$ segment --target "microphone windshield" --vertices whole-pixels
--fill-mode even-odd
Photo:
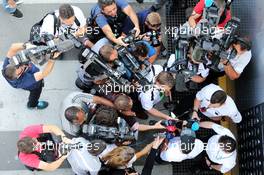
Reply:
[[[56,49],[57,47],[58,52],[65,52],[69,51],[74,48],[74,42],[70,40],[65,40],[56,44]]]

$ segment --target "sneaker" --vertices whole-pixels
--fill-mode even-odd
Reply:
[[[48,102],[44,101],[39,101],[37,105],[37,109],[41,110],[47,108],[49,104]]]
[[[25,3],[21,0],[15,0],[17,6],[23,4],[21,3]]]
[[[23,16],[23,14],[20,10],[16,9],[16,10],[13,14],[12,12],[12,16],[19,18],[22,18]]]

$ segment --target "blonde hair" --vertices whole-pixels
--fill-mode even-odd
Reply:
[[[151,12],[150,15],[149,13],[146,19],[146,21],[147,21],[152,24],[160,24],[161,22],[161,18],[159,14],[160,13],[155,12]]]
[[[132,158],[133,158],[135,154],[135,150],[133,148],[126,146],[121,146],[116,148],[103,157],[102,156],[102,161],[106,163],[105,164],[113,168],[116,168],[127,165]]]

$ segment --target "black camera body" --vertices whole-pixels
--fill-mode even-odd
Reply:
[[[162,34],[160,32],[153,30],[151,31],[146,33],[146,36],[149,37],[150,37],[151,44],[153,47],[157,47],[161,45],[161,42],[159,40],[159,36]]]
[[[125,120],[119,117],[117,122],[118,126],[119,127],[110,127],[99,125],[93,124],[93,119],[88,125],[84,125],[83,129],[83,133],[90,139],[101,139],[108,143],[114,143],[118,142],[121,143],[127,141],[136,141],[138,137],[138,132],[131,131]]]

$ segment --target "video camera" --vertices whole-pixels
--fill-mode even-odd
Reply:
[[[131,131],[125,120],[119,117],[118,118],[118,122],[117,120],[118,127],[109,127],[93,124],[91,123],[83,127],[83,133],[87,134],[88,137],[94,139],[101,139],[107,142],[108,143],[113,143],[118,142],[120,143],[126,141],[136,141],[138,138],[138,132]]]
[[[56,146],[55,148],[57,153],[62,156],[66,155],[72,150],[79,150],[83,148],[84,146],[83,144],[79,142],[77,143],[71,144],[65,143],[62,141],[62,137],[60,136],[56,136],[58,135],[51,134],[52,136],[52,138]]]
[[[10,59],[10,63],[15,66],[18,67],[22,65],[26,65],[30,62],[33,62],[34,64],[41,65],[45,64],[53,55],[55,52],[59,52],[63,53],[68,51],[72,49],[74,46],[73,42],[70,40],[58,41],[54,41],[52,40],[47,43],[50,45],[44,46],[37,46],[33,48],[27,49],[20,51],[14,56]]]
[[[92,76],[96,76],[104,74],[111,80],[111,82],[120,86],[126,86],[130,85],[130,82],[124,78],[122,77],[125,73],[125,72],[119,69],[114,69],[106,63],[105,62],[100,56],[91,50],[87,48],[83,51],[82,55],[85,59],[86,60],[83,66],[84,70],[90,75]]]

